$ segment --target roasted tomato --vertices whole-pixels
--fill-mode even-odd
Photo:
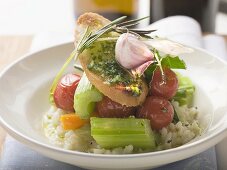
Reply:
[[[104,96],[102,100],[103,101],[98,102],[96,106],[98,117],[109,118],[121,118],[128,117],[135,114],[135,107],[127,107],[113,101],[109,98],[105,96]]]
[[[167,68],[163,68],[164,75],[161,74],[160,68],[157,68],[154,72],[153,77],[150,83],[150,92],[149,90],[150,95],[163,97],[167,99],[171,99],[176,93],[178,88],[178,80],[176,75],[171,69]]]
[[[169,101],[164,98],[160,97],[152,96],[148,96],[141,108],[139,110],[136,116],[140,118],[145,118],[150,120],[150,122],[152,129],[159,130],[168,125],[172,122],[174,114],[174,110],[173,107]]]
[[[81,77],[80,76],[75,74],[69,73],[62,77],[60,81],[58,83],[54,93],[54,101],[57,107],[67,111],[74,112],[74,106],[73,108],[74,102],[74,94],[79,82]]]

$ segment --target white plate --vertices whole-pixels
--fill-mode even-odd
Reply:
[[[97,168],[110,169],[127,169],[149,168],[169,163],[187,158],[203,151],[216,144],[227,135],[227,115],[225,114],[227,110],[227,64],[208,53],[203,50],[195,49],[194,53],[182,56],[189,68],[181,73],[189,76],[196,84],[197,90],[195,100],[195,104],[199,109],[201,113],[199,119],[201,123],[206,125],[207,129],[202,136],[189,143],[177,148],[157,152],[149,153],[126,155],[104,155],[84,153],[74,151],[70,151],[58,148],[50,144],[44,135],[41,126],[41,119],[43,114],[50,107],[48,100],[49,87],[54,77],[70,53],[73,49],[73,43],[67,43],[40,51],[33,54],[30,54],[15,62],[3,71],[0,75],[0,123],[7,131],[11,135],[31,148],[51,158],[78,166],[91,169]]]

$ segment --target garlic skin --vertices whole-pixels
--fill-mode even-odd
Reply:
[[[119,63],[121,65],[125,68],[128,69],[133,69],[138,67],[148,62],[149,63],[154,60],[154,56],[153,54],[146,45],[145,43],[144,43],[135,36],[133,34],[127,33],[123,33],[125,34],[121,34],[116,43],[115,50],[115,57],[116,59]]]
[[[141,77],[146,70],[150,65],[151,63],[152,65],[153,61],[148,61],[139,66],[135,68],[131,69],[131,71],[132,75],[136,78],[137,77]]]
[[[166,54],[174,55],[175,56],[181,54],[188,53],[192,53],[193,51],[194,50],[188,47],[186,47],[179,43],[171,41],[167,39],[157,38],[153,38],[155,39],[151,39],[144,41],[145,44],[156,49],[161,52],[165,53]]]

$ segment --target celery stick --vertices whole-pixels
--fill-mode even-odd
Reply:
[[[74,108],[76,112],[80,117],[82,119],[86,119],[90,117],[90,115],[94,110],[95,106],[95,102],[101,101],[102,99],[102,94],[91,84],[87,78],[85,73],[83,73],[83,75],[79,83],[74,96]]]
[[[109,149],[109,148],[122,147],[129,145],[133,145],[135,148],[150,149],[154,149],[155,147],[155,138],[150,126],[150,121],[146,119],[127,118],[121,119],[123,118],[102,118],[92,117],[90,121],[91,125],[91,134],[92,136],[101,147]]]
[[[182,105],[187,105],[188,107],[192,106],[193,98],[195,90],[195,87],[190,79],[190,78],[183,76],[178,73],[177,74],[178,79],[179,83],[179,86],[176,94],[173,99],[178,102],[179,102],[180,107]]]

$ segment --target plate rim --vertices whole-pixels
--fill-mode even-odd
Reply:
[[[6,121],[0,116],[0,125],[11,135],[15,137],[15,138],[23,143],[32,143],[33,146],[38,147],[44,148],[50,151],[63,153],[66,154],[75,155],[83,157],[87,157],[111,159],[126,158],[151,157],[158,156],[175,153],[176,152],[188,150],[196,146],[198,147],[205,143],[209,143],[209,147],[214,145],[208,142],[217,138],[219,138],[219,140],[215,140],[215,145],[227,136],[227,126],[223,123],[222,123],[219,128],[221,128],[215,132],[217,133],[211,134],[209,135],[204,138],[198,140],[178,147],[160,151],[150,152],[144,153],[115,155],[105,154],[88,153],[84,152],[68,150],[40,142],[25,135],[15,129],[9,125],[8,125]],[[32,56],[44,51],[48,51],[48,50],[65,46],[73,45],[72,41],[68,42],[67,42],[38,50],[34,52],[30,52],[24,55],[13,62],[1,70],[0,75],[0,81],[1,83],[1,79],[7,72],[9,70],[15,65],[20,62]],[[198,47],[194,47],[188,46],[189,47],[214,57],[214,58],[227,66],[227,61],[223,60],[225,59],[220,58],[204,49]],[[28,144],[26,144],[27,146],[32,148],[35,149]],[[199,152],[201,152],[207,149],[204,149]],[[186,157],[182,157],[183,160]],[[22,141],[26,140],[26,142]],[[1,111],[0,114],[1,116]]]

